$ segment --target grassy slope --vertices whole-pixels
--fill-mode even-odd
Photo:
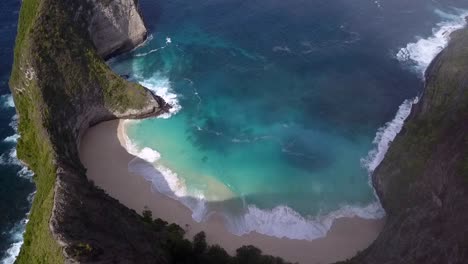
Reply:
[[[433,61],[426,74],[426,88],[419,104],[413,107],[412,113],[406,122],[402,131],[393,142],[382,163],[374,174],[374,181],[378,183],[379,195],[388,214],[386,226],[376,241],[367,249],[352,259],[341,263],[352,264],[375,263],[466,263],[466,249],[468,244],[466,222],[467,216],[466,205],[468,173],[468,27],[452,34],[449,46]]]
[[[24,87],[29,89],[28,95],[22,96],[17,96],[26,92],[20,93],[13,90],[16,107],[21,116],[19,127],[21,137],[18,143],[18,157],[28,163],[30,167],[35,173],[35,179],[37,191],[33,202],[29,220],[24,237],[24,243],[16,263],[63,263],[63,257],[59,246],[50,233],[48,226],[53,204],[53,192],[55,180],[55,172],[56,168],[53,161],[53,151],[50,143],[42,125],[40,111],[34,105],[43,103],[36,82],[27,82],[23,73],[20,68],[23,65],[28,61],[29,49],[31,45],[29,41],[29,33],[35,22],[38,12],[40,4],[39,0],[24,0],[20,12],[18,32],[15,50],[15,59],[10,83],[11,87]]]
[[[133,89],[127,89],[129,85],[113,73],[95,53],[93,48],[83,37],[83,32],[69,21],[70,14],[57,1],[41,0],[24,0],[21,11],[15,53],[15,60],[10,82],[20,120],[19,129],[21,137],[18,143],[18,155],[35,173],[37,192],[32,206],[30,218],[25,235],[25,242],[16,263],[63,263],[61,249],[52,236],[49,229],[49,221],[52,210],[56,174],[55,153],[66,153],[65,157],[73,161],[75,155],[74,150],[69,150],[70,131],[57,129],[52,126],[70,115],[77,109],[71,108],[73,98],[78,98],[89,89],[101,88],[102,103],[112,110],[123,110],[130,106],[141,106],[145,101],[143,89],[136,85],[131,85]],[[409,182],[417,180],[417,175],[425,166],[433,147],[445,134],[442,130],[449,130],[462,120],[467,120],[468,100],[466,91],[460,95],[460,84],[467,85],[464,77],[468,69],[468,47],[462,43],[468,43],[468,30],[463,30],[454,35],[455,44],[445,54],[441,61],[442,65],[435,65],[438,75],[432,76],[425,97],[431,102],[419,117],[413,119],[406,125],[404,134],[396,140],[389,152],[381,170],[383,172],[396,164],[400,165],[400,172],[389,184],[387,202],[390,207],[398,204],[409,195],[402,186],[407,186]],[[468,162],[466,159],[458,168],[461,175],[468,175]],[[28,68],[35,69],[37,78],[29,79],[26,73]],[[466,137],[464,145],[468,144]],[[449,59],[451,63],[444,63]],[[59,112],[66,113],[60,116]],[[462,106],[457,108],[452,105]]]
[[[104,107],[112,112],[122,112],[129,108],[140,109],[148,103],[148,93],[141,86],[129,83],[113,73],[101,58],[96,54],[86,30],[89,17],[86,16],[89,6],[82,6],[86,1],[64,0],[23,0],[19,24],[14,63],[10,84],[19,116],[19,132],[21,136],[17,147],[18,155],[35,173],[35,181],[37,189],[25,235],[25,241],[16,263],[42,263],[51,264],[64,262],[62,250],[50,232],[49,223],[52,213],[54,198],[54,187],[57,175],[58,164],[64,165],[79,175],[84,175],[85,171],[79,160],[76,143],[77,135],[77,124],[81,115],[88,114],[91,106]],[[284,263],[281,259],[262,255],[260,251],[253,247],[244,247],[238,250],[236,257],[231,257],[218,246],[205,247],[203,250],[197,249],[197,244],[183,238],[183,230],[176,225],[163,224],[159,219],[149,226],[135,214],[131,216],[129,209],[123,222],[136,218],[141,224],[140,228],[126,229],[131,237],[137,229],[144,229],[153,236],[154,240],[146,242],[149,247],[154,249],[153,255],[160,255],[170,263]],[[81,249],[77,257],[87,259],[86,253],[93,260],[93,251],[89,244],[79,244],[74,249]],[[78,227],[86,220],[74,219]],[[84,10],[81,14],[77,14],[76,10]],[[104,241],[92,241],[101,245]],[[99,223],[91,222],[97,227]],[[125,243],[129,241],[115,241]]]
[[[85,32],[71,23],[69,19],[70,15],[64,7],[67,1],[23,0],[19,21],[18,33],[16,42],[14,63],[10,84],[18,113],[20,117],[19,130],[21,136],[17,148],[19,158],[28,164],[35,174],[34,178],[37,189],[25,235],[23,246],[16,263],[64,263],[60,247],[52,236],[49,227],[49,220],[52,212],[56,174],[56,153],[67,152],[64,158],[70,158],[76,164],[80,164],[75,151],[68,143],[74,138],[70,129],[76,119],[77,107],[73,107],[74,98],[79,98],[90,89],[101,88],[102,103],[110,110],[124,110],[131,106],[137,109],[147,102],[146,94],[141,86],[130,84],[115,75],[95,52],[91,44],[83,38]],[[71,126],[57,127],[57,122],[64,118],[63,123],[69,122]],[[36,78],[28,76],[28,69],[34,69]]]
[[[401,205],[414,206],[423,199],[427,199],[429,194],[415,192],[408,186],[414,186],[418,181],[422,180],[422,176],[430,166],[429,162],[440,146],[448,144],[456,139],[457,135],[465,134],[464,144],[459,145],[460,149],[466,152],[468,148],[468,136],[463,127],[468,117],[468,28],[453,33],[450,44],[434,61],[426,73],[427,86],[420,104],[416,106],[411,117],[407,122],[400,136],[395,140],[376,174],[385,183],[384,198],[387,210],[396,211],[401,210]],[[460,159],[457,164],[458,175],[468,177],[468,169],[467,160]],[[447,161],[440,160],[441,165]],[[453,156],[445,159],[453,158],[457,158]]]

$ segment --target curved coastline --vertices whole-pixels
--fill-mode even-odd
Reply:
[[[131,161],[128,166],[128,171],[144,178],[151,183],[154,191],[162,194],[183,204],[191,211],[193,220],[197,222],[207,221],[214,211],[225,219],[224,224],[226,229],[231,233],[240,236],[253,232],[272,237],[310,241],[325,237],[336,219],[343,218],[360,218],[370,220],[384,219],[385,214],[379,202],[375,201],[363,207],[347,205],[340,206],[337,210],[312,217],[305,217],[288,206],[279,205],[270,210],[260,209],[254,205],[247,204],[220,181],[210,177],[202,178],[205,182],[219,193],[213,202],[202,195],[192,197],[187,195],[187,186],[179,176],[168,168],[158,163],[160,155],[157,151],[147,147],[141,149],[133,143],[126,133],[126,127],[132,124],[132,120],[122,120],[120,126],[120,136],[123,146],[129,154],[139,158]],[[222,208],[231,204],[237,204],[242,207],[242,212],[235,216],[222,212]]]
[[[229,221],[228,229],[235,234],[240,235],[256,231],[266,235],[296,239],[302,239],[311,240],[325,236],[335,219],[356,216],[368,219],[377,219],[383,217],[384,213],[378,201],[365,207],[356,207],[346,206],[339,209],[317,219],[305,219],[288,207],[277,207],[270,211],[264,211],[250,205],[246,214],[238,219]],[[412,66],[416,72],[422,76],[429,64],[428,60],[432,60],[448,43],[450,33],[462,27],[465,23],[464,19],[465,13],[453,17],[452,20],[440,22],[433,30],[433,35],[425,39],[421,39],[414,43],[410,43],[396,54],[397,59]],[[374,140],[375,148],[370,151],[367,157],[361,160],[363,166],[369,171],[369,185],[373,188],[371,176],[374,171],[382,161],[391,143],[402,129],[406,119],[410,114],[413,105],[417,104],[418,97],[411,100],[405,100],[398,110],[394,119],[378,130]],[[176,174],[172,173],[170,169],[161,167],[149,164],[147,169],[154,172],[141,172],[148,181],[153,181],[156,189],[170,197],[180,201],[192,210],[195,221],[199,222],[203,220],[205,207],[203,199],[196,198],[184,199],[184,191],[177,190],[181,183]],[[150,163],[154,163],[159,157],[159,152],[144,147],[144,153],[134,147],[125,135],[126,141],[124,145],[128,152],[143,159]],[[282,215],[286,214],[290,216],[286,226],[282,226],[280,222],[267,222],[272,219],[276,219],[274,212]],[[167,99],[177,103],[176,95],[172,93]],[[156,88],[156,93],[164,98],[168,91],[158,91]],[[299,229],[304,230],[294,235],[291,231]],[[250,219],[251,225],[246,225],[247,217]],[[157,179],[145,174],[155,174]],[[379,199],[378,194],[374,192],[377,200]],[[271,229],[271,225],[275,225],[275,230]],[[168,114],[163,118],[169,118]],[[289,223],[294,221],[294,225]]]
[[[253,231],[246,235],[234,236],[227,231],[223,217],[219,215],[215,215],[205,222],[194,221],[190,216],[192,212],[181,203],[173,200],[177,205],[171,206],[186,213],[174,213],[172,209],[163,210],[159,207],[151,205],[150,202],[154,197],[146,199],[148,204],[140,201],[138,205],[122,192],[118,192],[114,197],[131,208],[138,211],[147,206],[159,217],[171,222],[175,222],[187,228],[188,235],[194,235],[192,232],[205,230],[211,243],[219,244],[227,249],[230,253],[243,244],[252,244],[271,254],[275,254],[289,260],[303,263],[312,259],[321,262],[330,262],[342,260],[352,257],[355,253],[367,247],[376,238],[382,227],[384,220],[366,220],[356,217],[338,217],[334,224],[329,226],[329,233],[323,238],[310,241],[302,241],[284,238],[276,238]],[[370,151],[368,157],[362,159],[363,164],[368,170],[370,176],[382,161],[391,143],[402,129],[406,119],[410,114],[412,106],[418,103],[418,97],[412,100],[406,100],[400,107],[394,119],[379,130],[374,141],[376,148]],[[438,24],[438,28],[434,28],[434,35],[429,38],[435,45],[431,51],[436,50],[441,51],[448,43],[450,33],[464,26],[463,14],[460,21],[442,23]],[[408,44],[407,48],[402,48],[396,57],[401,61],[408,61],[413,64],[416,72],[424,72],[429,65],[427,61],[427,56],[418,61],[418,45],[422,45],[425,39],[418,42]],[[371,230],[371,235],[366,237],[364,242],[355,247],[345,247],[335,246],[348,239],[343,237],[343,231],[353,225],[361,230]],[[123,120],[118,125],[119,144],[128,152],[136,154],[129,150],[125,140]],[[112,191],[112,183],[108,183],[107,180],[92,173],[88,175],[94,180],[99,180],[98,185],[108,191]],[[87,137],[100,137],[95,134],[104,133],[115,133],[115,131],[110,132],[107,124],[93,128],[92,136],[87,135]],[[172,200],[166,196],[162,195],[147,181],[145,186],[151,190],[150,196],[157,196],[159,200]],[[326,243],[336,244],[331,246],[335,251],[329,256],[322,255],[323,250],[316,250]],[[94,167],[87,158],[83,158],[83,163],[90,168]],[[295,249],[285,247],[283,243],[295,244]],[[303,249],[299,250],[308,252],[307,256],[295,251],[298,247]],[[434,59],[438,52],[433,52],[427,55]],[[88,152],[89,145],[84,144],[80,147]],[[355,239],[360,236],[356,234],[348,234]],[[240,239],[244,242],[232,242]],[[278,248],[272,252],[272,248]],[[371,179],[368,184],[372,185]],[[275,245],[283,244],[281,247]],[[144,179],[143,175],[138,176]],[[179,216],[174,218],[174,214]],[[354,254],[349,254],[352,250]],[[100,132],[106,130],[109,132]]]
[[[152,185],[142,177],[128,172],[128,163],[137,157],[130,155],[123,146],[124,140],[122,121],[109,121],[90,128],[84,136],[80,150],[80,156],[83,163],[88,170],[88,176],[98,186],[104,189],[108,194],[117,199],[126,206],[140,212],[147,206],[155,215],[169,222],[174,222],[187,230],[186,236],[191,237],[199,231],[206,231],[208,242],[220,245],[233,255],[238,247],[247,244],[251,244],[258,247],[265,253],[277,255],[289,261],[296,261],[300,263],[328,263],[348,259],[371,244],[377,236],[384,224],[384,220],[370,220],[359,218],[341,218],[335,221],[326,237],[310,241],[302,240],[282,239],[260,234],[253,232],[246,235],[238,236],[231,233],[226,229],[221,216],[213,214],[208,221],[198,223],[192,219],[192,212],[181,203],[166,196],[156,191]]]
[[[15,57],[16,68],[12,81],[12,89],[15,95],[15,102],[18,102],[18,110],[22,119],[20,131],[22,137],[19,152],[21,158],[30,164],[37,173],[36,181],[39,187],[38,195],[35,199],[32,214],[32,220],[26,233],[28,237],[27,246],[22,248],[20,263],[26,263],[40,259],[53,263],[63,262],[65,257],[73,259],[83,257],[75,253],[80,247],[81,241],[98,241],[97,245],[109,250],[104,252],[107,256],[111,255],[110,261],[116,251],[122,255],[121,261],[130,261],[145,260],[145,257],[154,257],[148,248],[143,248],[148,242],[149,237],[154,239],[154,234],[147,231],[136,215],[103,192],[98,190],[86,181],[86,175],[79,161],[81,159],[86,164],[84,156],[88,150],[78,150],[91,140],[91,147],[102,146],[97,143],[108,144],[107,148],[97,148],[106,150],[101,153],[102,157],[94,158],[89,162],[99,163],[96,167],[99,172],[99,176],[106,177],[113,185],[111,176],[123,176],[117,173],[110,175],[108,170],[121,168],[117,171],[126,172],[120,166],[127,166],[125,159],[129,158],[134,159],[124,149],[119,141],[118,124],[114,121],[101,123],[88,129],[90,125],[109,119],[131,115],[137,117],[137,113],[123,113],[118,111],[113,114],[104,111],[97,115],[93,111],[99,110],[102,105],[98,104],[96,108],[90,108],[88,112],[80,109],[78,116],[72,115],[56,116],[41,116],[44,105],[51,107],[52,113],[57,114],[57,105],[43,103],[45,102],[51,103],[50,98],[42,89],[47,85],[38,82],[36,73],[49,73],[43,64],[32,65],[26,64],[28,57],[38,51],[21,45],[21,41],[17,41],[18,51],[26,51],[24,57]],[[390,257],[393,251],[397,253],[407,252],[408,247],[398,243],[399,237],[395,237],[393,231],[400,225],[408,227],[408,222],[415,218],[404,216],[403,221],[395,222],[395,216],[391,224],[387,223],[385,227],[385,233],[379,235],[378,242],[359,256],[356,261],[368,257],[367,261],[357,263],[371,263],[377,259],[381,260]],[[120,186],[127,193],[129,201],[137,197],[143,201],[134,206],[138,212],[154,195],[149,184],[141,181],[124,181],[127,185]],[[297,258],[306,258],[308,264],[312,260],[304,255],[313,250],[301,243],[305,241],[281,240],[286,241],[275,245],[264,242],[266,238],[260,235],[256,239],[267,246],[264,250],[276,254],[282,250],[278,247],[294,246],[296,251],[288,253]],[[461,201],[453,198],[460,198],[460,188],[450,173],[447,177],[455,196],[447,198],[439,193],[433,194],[429,203],[439,209],[448,201]],[[330,233],[329,237],[323,239],[324,245],[317,245],[317,254],[323,253],[325,258],[331,256],[337,258],[337,247],[325,243],[324,241],[332,238],[333,230],[344,231],[338,221]],[[134,243],[142,248],[128,250],[129,244],[121,243],[129,238],[119,236],[115,228],[122,228],[134,235]],[[431,106],[430,99],[434,99],[434,93],[428,97],[423,105],[419,105],[416,113],[412,113],[413,119],[416,114],[428,112]],[[388,198],[389,192],[381,182],[382,178],[376,178],[374,184],[379,186],[379,195]],[[233,249],[229,247],[228,243],[233,243],[235,237],[222,237],[213,232],[213,236],[209,235],[209,239],[214,241],[218,238],[227,240],[226,247],[231,253]],[[422,204],[414,205],[423,219],[433,208]],[[440,252],[444,252],[449,243],[439,244],[426,246],[428,249],[435,248],[440,250],[431,252],[436,255]],[[89,137],[102,127],[110,126],[106,131],[110,130],[115,132],[107,132],[100,136],[96,136],[95,142]],[[39,99],[32,102],[24,95],[25,91],[39,93]],[[181,225],[186,227],[189,234],[196,231],[195,224],[180,222]],[[204,230],[211,230],[215,227],[221,225],[219,217],[217,221],[209,222],[210,226],[204,226]],[[101,66],[102,63],[91,50],[91,56],[87,58]],[[458,245],[463,245],[460,239],[460,234],[453,233],[454,241]],[[162,213],[174,213],[174,206],[167,206]],[[125,160],[116,160],[108,153],[122,155]],[[458,135],[467,129],[463,124],[456,128]],[[111,193],[117,189],[106,189],[110,195],[118,198],[119,194]],[[409,231],[405,241],[416,241]],[[456,252],[449,255],[454,258],[458,257],[463,260],[463,256]],[[150,108],[145,109],[146,113],[154,113],[154,105]],[[34,119],[24,119],[28,112],[32,113]],[[379,175],[388,168],[391,161],[387,161],[387,166],[379,171]],[[457,223],[466,223],[462,213]],[[432,233],[425,233],[423,238],[433,238]],[[386,241],[391,242],[397,246],[388,248]],[[393,202],[392,214],[399,210]],[[411,253],[414,257],[418,256],[416,247]],[[86,228],[82,229],[83,219],[87,219]],[[130,208],[134,208],[122,199],[121,202]],[[50,124],[63,124],[63,127],[54,127]],[[95,230],[108,231],[97,235]],[[71,90],[80,95],[81,89]],[[132,189],[132,185],[143,184],[137,188]],[[92,179],[91,165],[88,175]],[[156,201],[156,205],[165,200],[161,199]],[[181,212],[190,215],[185,208],[185,213],[182,207]],[[102,162],[106,158],[110,159],[108,163]],[[34,26],[34,22],[29,22],[28,26]],[[69,138],[57,136],[66,134]],[[362,238],[362,231],[356,237]],[[446,136],[445,141],[453,142]],[[351,231],[358,231],[358,228],[352,228]],[[56,10],[60,11],[63,7],[59,6]],[[70,110],[66,104],[63,109]],[[81,118],[77,124],[75,118]],[[32,157],[30,153],[34,153],[37,157]],[[123,177],[128,177],[128,173],[124,173]],[[355,237],[348,235],[353,238],[352,242],[355,243]],[[40,81],[46,82],[51,80],[44,79]],[[112,241],[116,236],[119,241]],[[447,57],[441,56],[443,62]],[[40,45],[39,39],[34,39]],[[29,132],[27,128],[35,129]],[[33,142],[32,146],[25,144]],[[40,235],[30,235],[34,232]],[[28,152],[29,147],[34,151]],[[252,234],[244,237],[253,236],[257,234]],[[403,136],[399,136],[400,143]],[[134,190],[129,194],[127,190]],[[44,159],[39,161],[38,156]],[[30,0],[24,2],[31,4]],[[84,89],[85,85],[78,87]],[[60,119],[63,123],[56,122]],[[25,124],[31,126],[25,128]],[[144,196],[149,192],[150,196]],[[392,206],[392,202],[386,204]],[[115,216],[110,220],[109,216]],[[460,231],[466,230],[460,227]],[[305,242],[310,246],[311,242]],[[434,262],[438,258],[432,258]],[[52,3],[51,6],[58,7]],[[78,58],[82,58],[80,53]],[[78,96],[76,98],[84,99]],[[77,219],[82,221],[73,221]],[[345,230],[349,230],[349,226]]]

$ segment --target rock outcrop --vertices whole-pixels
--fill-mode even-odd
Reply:
[[[147,31],[142,18],[138,11],[138,2],[135,0],[114,0],[112,1],[92,0],[91,18],[88,29],[90,33],[91,38],[95,45],[99,55],[105,58],[128,51],[134,48],[145,40],[147,36]]]
[[[138,118],[156,115],[167,108],[165,102],[140,85],[128,82],[110,70],[102,59],[131,49],[145,39],[146,31],[134,0],[23,0],[10,85],[19,117],[20,138],[17,147],[18,157],[34,171],[37,189],[25,235],[25,241],[16,263],[171,263],[170,256],[181,256],[180,251],[167,253],[162,237],[172,236],[167,230],[156,230],[139,216],[88,182],[85,169],[79,160],[78,147],[83,133],[92,125],[102,121],[117,118]],[[435,60],[427,72],[427,88],[419,104],[415,106],[401,133],[396,137],[386,157],[373,176],[376,189],[388,214],[388,221],[383,231],[373,245],[346,263],[376,263],[380,264],[401,263],[466,263],[468,257],[468,126],[468,28],[455,33],[448,47]],[[189,244],[179,239],[181,249],[186,249]]]
[[[18,157],[34,171],[37,189],[25,235],[25,241],[16,263],[73,263],[77,262],[122,263],[164,263],[165,255],[157,250],[157,233],[142,223],[140,216],[122,205],[88,182],[85,169],[80,162],[78,151],[81,138],[87,128],[101,121],[119,118],[140,118],[155,115],[168,108],[164,101],[140,85],[128,82],[117,75],[107,66],[102,58],[130,49],[145,39],[146,31],[133,0],[100,1],[70,0],[24,0],[21,9],[14,64],[10,85],[19,117],[19,132],[21,136],[17,147]]]
[[[468,198],[468,29],[463,29],[453,33],[448,47],[438,55],[426,72],[426,89],[419,103],[413,107],[411,115],[407,120],[402,131],[393,142],[385,158],[373,175],[373,183],[388,214],[388,219],[383,231],[371,246],[348,263],[376,263],[380,264],[407,263],[436,264],[447,263],[456,264],[468,263]]]

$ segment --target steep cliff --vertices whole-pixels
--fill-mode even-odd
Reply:
[[[144,41],[147,36],[147,30],[139,13],[138,12],[136,0],[115,0],[111,1],[93,0],[91,4],[92,8],[88,29],[91,34],[91,38],[96,47],[98,54],[105,58],[130,50]]]
[[[78,158],[78,147],[82,135],[88,127],[100,121],[123,117],[136,118],[154,115],[166,107],[164,102],[142,86],[128,82],[112,72],[101,57],[127,50],[144,40],[146,31],[133,0],[106,1],[46,0],[24,0],[21,9],[14,64],[10,84],[19,117],[19,132],[21,136],[17,147],[18,157],[34,171],[37,189],[25,235],[25,241],[18,258],[17,263],[61,263],[65,260],[80,259],[84,260],[94,257],[108,261],[113,258],[143,263],[140,259],[150,262],[159,259],[153,248],[144,241],[154,240],[154,232],[149,232],[135,213],[130,211],[94,187],[86,180],[85,171]],[[108,27],[110,22],[115,28]]]
[[[210,248],[202,259],[193,259],[193,246],[180,235],[180,228],[139,216],[123,206],[87,181],[86,172],[78,157],[78,148],[81,137],[88,127],[101,121],[120,117],[137,118],[155,115],[167,107],[164,102],[140,85],[127,82],[111,71],[102,59],[133,48],[146,38],[146,31],[134,0],[24,0],[20,17],[14,64],[10,84],[19,116],[19,129],[18,156],[34,171],[37,190],[18,263],[64,263],[244,263],[242,256],[254,256],[255,260],[248,263],[283,263],[273,257],[261,257],[256,249],[247,246],[236,259],[231,259],[217,247]],[[374,175],[374,184],[388,213],[388,221],[376,243],[347,263],[465,263],[468,258],[468,202],[468,44],[468,28],[453,34],[449,47],[438,56],[427,72],[427,89],[419,104],[415,106],[400,135],[394,141],[385,159]]]
[[[260,250],[249,246],[238,249],[236,257],[231,257],[220,246],[207,246],[204,233],[197,234],[193,242],[184,238],[184,231],[181,227],[153,218],[148,210],[142,216],[125,207],[89,182],[86,177],[86,171],[80,161],[78,153],[81,137],[89,127],[101,121],[119,118],[142,118],[157,115],[170,107],[164,101],[140,85],[128,82],[112,72],[102,59],[130,49],[143,41],[146,36],[146,30],[134,0],[24,0],[21,9],[14,64],[10,84],[19,117],[19,132],[21,136],[17,147],[18,157],[34,171],[37,190],[32,207],[21,251],[16,263],[34,264],[77,263],[192,263],[196,264],[219,263],[270,263],[281,264],[285,262],[278,258],[262,255]]]
[[[385,228],[373,245],[348,263],[421,263],[428,264],[453,263],[468,263],[468,79],[468,28],[452,33],[449,45],[432,63],[426,73],[426,89],[419,103],[413,107],[412,113],[406,122],[402,131],[393,142],[385,158],[372,177],[374,185],[388,214],[388,218]]]

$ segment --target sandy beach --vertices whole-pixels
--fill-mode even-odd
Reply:
[[[151,184],[142,177],[128,172],[128,163],[135,158],[126,151],[122,144],[123,134],[122,121],[108,121],[89,129],[83,139],[80,148],[80,157],[82,162],[87,169],[88,178],[93,180],[95,184],[103,189],[111,196],[117,199],[126,206],[140,212],[147,206],[152,211],[154,218],[161,218],[169,222],[175,222],[187,230],[187,238],[201,231],[206,231],[208,243],[218,244],[225,248],[229,253],[233,254],[237,248],[243,245],[253,245],[259,248],[265,253],[281,257],[289,261],[305,264],[326,263],[348,259],[371,244],[378,235],[384,224],[384,220],[369,220],[358,218],[341,218],[335,221],[327,236],[313,241],[282,239],[254,233],[242,236],[237,236],[228,232],[224,226],[221,217],[211,217],[209,221],[198,223],[191,218],[191,211],[179,202],[169,198],[159,193],[152,191]]]

